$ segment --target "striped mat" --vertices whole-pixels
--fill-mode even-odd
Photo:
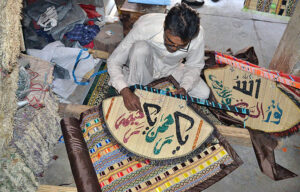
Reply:
[[[99,115],[99,108],[95,108],[83,116],[80,126],[89,151],[90,156],[100,185],[103,192],[125,191],[127,192],[144,191],[154,191],[158,192],[165,191],[176,191],[180,192],[189,190],[200,191],[217,182],[238,167],[242,162],[224,138],[218,134],[214,135],[212,142],[206,146],[205,150],[196,155],[188,157],[185,161],[166,165],[158,165],[152,164],[150,160],[137,158],[132,154],[125,151],[111,136],[106,133],[104,118]],[[176,87],[162,81],[156,88],[165,88],[172,92]]]
[[[244,8],[247,9],[263,12],[265,12],[273,14],[282,16],[286,16],[291,17],[299,0],[245,0],[244,3]]]

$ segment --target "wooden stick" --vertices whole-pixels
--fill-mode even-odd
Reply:
[[[63,187],[59,186],[47,185],[40,185],[37,191],[38,192],[77,192],[77,188],[75,187]]]
[[[269,69],[271,69],[284,72],[285,73],[291,73],[294,71],[293,70],[297,69],[297,62],[299,65],[300,55],[300,3],[298,3],[290,20],[281,39],[270,64],[269,65]]]
[[[88,49],[88,52],[93,55],[94,58],[107,59],[109,57],[109,53],[104,51],[92,49]]]
[[[229,137],[235,137],[243,139],[250,139],[250,136],[248,130],[243,128],[232,127],[228,126],[220,125],[216,125],[217,128],[220,132],[222,134]]]
[[[218,130],[229,142],[229,143],[234,144],[246,146],[252,146],[251,139],[250,140],[250,135],[247,129],[234,127],[221,125],[216,125],[216,126]]]
[[[161,94],[166,96],[173,97],[178,98],[176,99],[188,100],[194,103],[205,106],[210,107],[217,109],[224,110],[236,113],[241,113],[247,115],[249,114],[249,109],[243,108],[238,107],[224,104],[219,103],[215,103],[215,102],[203,99],[200,99],[193,97],[181,95],[180,94],[174,95],[170,92],[167,92],[164,90],[159,89],[135,84],[137,85],[130,86],[130,88],[131,90],[138,89],[147,91],[152,92],[157,94]]]

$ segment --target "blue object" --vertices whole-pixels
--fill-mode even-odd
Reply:
[[[161,5],[170,5],[171,3],[171,1],[169,0],[128,0],[129,3],[139,3],[146,4]]]
[[[38,36],[44,37],[47,41],[49,43],[54,42],[55,41],[51,35],[51,34],[46,33],[46,32],[41,29],[37,29],[36,32]]]
[[[95,25],[90,25],[76,24],[74,28],[72,30],[65,34],[68,40],[74,40],[79,41],[80,45],[84,46],[85,45],[89,44],[99,32],[100,30],[99,26]]]
[[[101,145],[103,144],[99,143],[96,145],[98,149],[99,148],[103,146]]]
[[[83,51],[87,51],[86,47],[85,49],[81,49],[76,59],[76,61],[74,67],[72,71],[72,75],[75,83],[79,85],[88,85],[90,81],[90,79],[94,77],[103,73],[107,72],[107,70],[103,70],[95,73],[86,81],[88,82],[81,82],[77,81],[75,74],[75,71],[79,62],[80,61],[86,59],[87,59],[91,56],[90,55],[89,53],[88,56],[84,58],[81,58],[82,53]]]
[[[93,147],[91,150],[90,148],[90,153],[95,153],[95,149]]]
[[[58,142],[61,143],[65,143],[64,140],[63,135],[59,138]]]

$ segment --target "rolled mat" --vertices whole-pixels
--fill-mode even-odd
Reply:
[[[78,119],[70,117],[72,118],[64,118],[61,122],[61,126],[64,139],[66,148],[72,171],[78,192],[102,192],[94,169],[89,155],[88,149],[84,140],[80,127],[80,122]]]

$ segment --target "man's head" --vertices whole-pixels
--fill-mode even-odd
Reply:
[[[165,19],[164,24],[164,42],[166,47],[169,52],[174,52],[187,46],[191,40],[197,36],[199,32],[200,18],[198,13],[184,3],[180,3],[182,4],[177,4],[173,7],[171,9],[168,13]]]

